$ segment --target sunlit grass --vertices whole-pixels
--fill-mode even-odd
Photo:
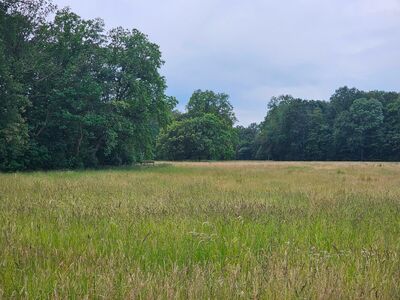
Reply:
[[[238,163],[188,163],[146,168],[94,171],[42,172],[15,174],[0,174],[0,298],[84,298],[242,298],[400,298],[400,165],[373,163]]]

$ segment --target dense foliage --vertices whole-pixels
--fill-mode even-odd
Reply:
[[[92,167],[100,165],[116,165],[128,163],[153,156],[156,137],[160,127],[166,125],[176,100],[165,95],[166,82],[158,71],[163,63],[158,46],[150,42],[145,35],[136,30],[129,31],[118,27],[106,33],[101,19],[85,20],[67,9],[55,11],[53,6],[42,0],[28,1],[9,0],[0,2],[0,170],[51,168]],[[56,12],[53,21],[47,21],[50,12]]]
[[[163,63],[159,47],[148,40],[147,36],[137,30],[113,29],[106,33],[102,19],[85,20],[68,9],[57,10],[48,0],[0,0],[0,170],[48,169],[90,167],[127,164],[156,156],[160,159],[183,160],[271,159],[278,160],[400,160],[400,93],[374,91],[366,92],[345,87],[338,89],[329,101],[302,100],[288,95],[272,98],[264,121],[260,124],[233,127],[237,120],[227,94],[198,90],[193,93],[184,112],[172,111],[177,103],[176,99],[165,95],[166,83],[159,70]]]
[[[256,139],[257,152],[253,158],[262,159],[285,160],[383,160],[396,161],[400,160],[400,94],[392,92],[373,91],[369,92],[360,91],[354,88],[343,87],[337,90],[329,102],[321,101],[310,101],[294,98],[290,96],[284,96],[273,98],[269,105],[269,110],[265,119],[261,126],[261,130]]]
[[[226,160],[235,158],[235,148],[237,141],[237,134],[233,126],[236,119],[232,105],[230,104],[228,95],[221,93],[215,93],[211,91],[205,91],[197,90],[192,95],[186,107],[188,112],[177,114],[174,121],[164,130],[160,134],[158,141],[158,154],[160,159],[177,160]]]
[[[257,149],[256,139],[260,132],[260,125],[256,123],[251,123],[248,127],[240,126],[235,127],[238,133],[238,142],[236,150],[236,158],[239,160],[251,160],[255,158]]]

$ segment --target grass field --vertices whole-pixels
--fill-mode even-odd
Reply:
[[[237,163],[186,163],[118,170],[46,172],[0,174],[0,298],[193,298],[255,298],[333,298],[400,298],[400,164],[378,163]]]

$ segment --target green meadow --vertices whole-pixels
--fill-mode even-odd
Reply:
[[[194,163],[158,164],[154,167],[138,167],[102,170],[41,172],[0,174],[0,299],[23,298],[35,299],[58,298],[90,298],[179,299],[224,298],[228,299],[315,298],[327,299],[350,298],[367,299],[372,298],[391,299],[400,297],[400,164],[382,163],[310,163],[229,162],[225,163]]]

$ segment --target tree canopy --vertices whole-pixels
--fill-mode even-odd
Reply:
[[[188,116],[193,117],[200,116],[206,114],[212,114],[216,116],[230,126],[232,126],[237,120],[233,111],[233,107],[229,101],[229,96],[224,93],[216,93],[212,91],[208,90],[204,91],[200,90],[196,90],[190,98],[186,107]]]
[[[375,91],[367,92],[361,91],[354,88],[342,87],[335,92],[329,102],[297,99],[290,96],[282,96],[271,100],[266,118],[262,123],[260,133],[256,138],[257,150],[253,158],[262,159],[285,160],[400,160],[399,143],[399,105],[400,93]]]
[[[225,94],[218,94],[211,91],[206,91],[196,90],[191,97],[186,108],[187,112],[183,114],[177,114],[175,119],[165,130],[161,131],[158,141],[158,157],[162,159],[175,160],[223,160],[235,158],[235,149],[237,141],[237,133],[233,127],[236,118],[232,106],[229,101],[229,96]]]
[[[159,156],[164,159],[171,160],[219,160],[234,159],[235,155],[235,132],[230,128],[226,126],[223,121],[213,114],[206,113],[200,116],[191,118],[187,118],[181,121],[177,121],[168,126],[166,130],[161,133],[159,139]]]
[[[129,30],[119,27],[106,32],[102,19],[86,20],[68,9],[58,9],[48,0],[1,0],[0,5],[0,170],[7,171],[19,170],[93,167],[129,164],[146,159],[193,160],[261,159],[284,160],[400,160],[400,94],[396,92],[366,91],[345,87],[338,88],[328,101],[302,99],[287,95],[273,97],[269,103],[264,121],[259,124],[253,123],[247,127],[235,126],[237,120],[228,95],[208,90],[195,90],[187,103],[185,112],[174,110],[178,100],[166,94],[166,80],[159,72],[164,63],[159,46],[151,42],[145,34],[135,29]]]
[[[47,22],[45,16],[55,9],[45,1],[6,1],[0,7],[1,20],[0,29],[0,71],[1,75],[0,94],[1,98],[0,167],[5,170],[20,169],[89,167],[125,164],[153,156],[156,136],[160,128],[167,124],[176,100],[165,95],[166,83],[159,70],[163,63],[159,47],[148,40],[147,36],[137,30],[126,30],[119,27],[106,33],[102,19],[85,20],[67,9],[55,11],[54,19]]]

